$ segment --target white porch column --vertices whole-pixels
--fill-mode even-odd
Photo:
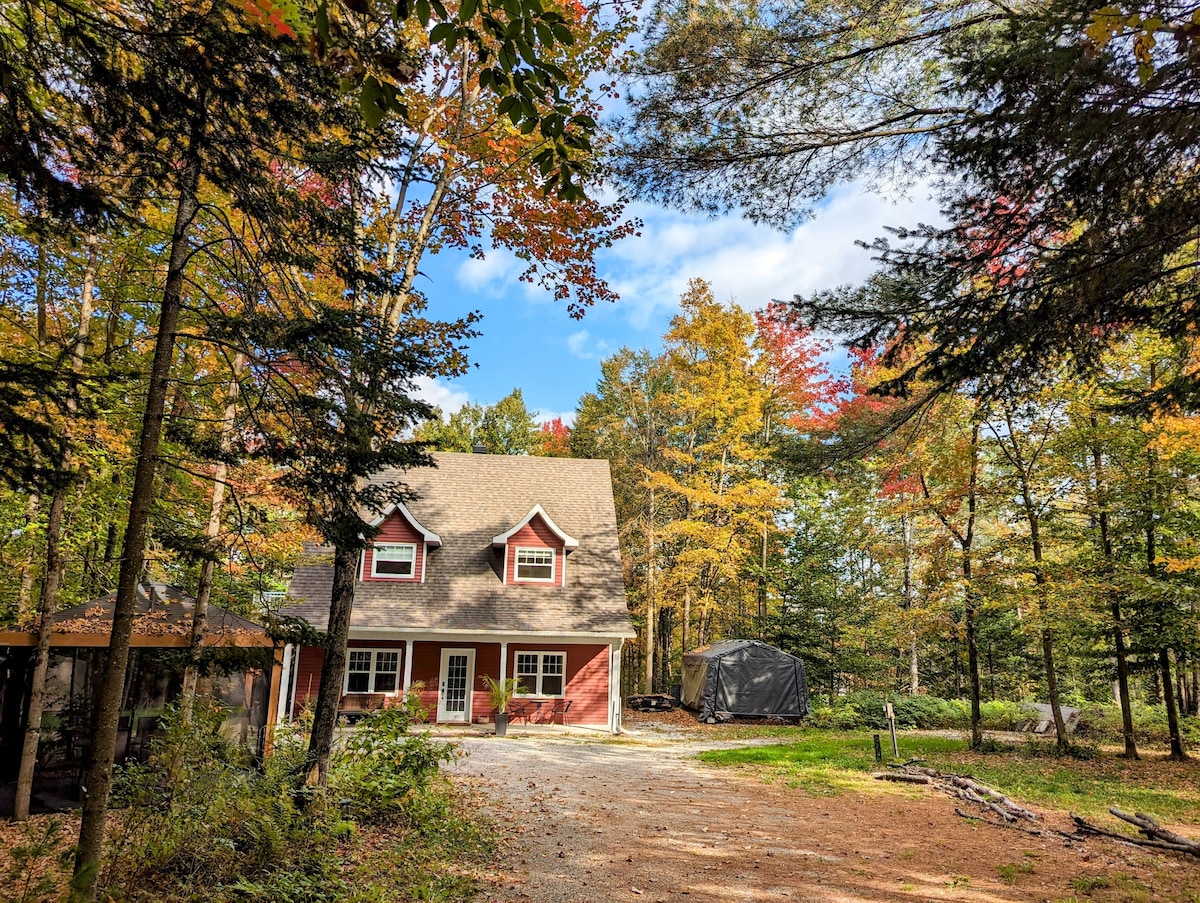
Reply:
[[[291,712],[288,704],[292,687],[293,675],[293,662],[299,650],[292,644],[287,644],[284,649],[283,654],[282,671],[279,685],[276,718],[276,723],[282,723],[290,718]]]
[[[624,641],[623,639],[616,646],[610,645],[610,682],[609,686],[610,700],[610,730],[615,734],[620,734],[622,729],[621,666],[621,653]]]
[[[503,640],[500,644],[500,655],[499,678],[500,683],[503,684],[507,678],[507,653],[508,643]]]
[[[402,691],[406,693],[410,690],[412,681],[412,667],[413,651],[414,641],[406,638],[405,643]]]

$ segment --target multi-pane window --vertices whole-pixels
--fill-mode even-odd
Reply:
[[[565,654],[560,652],[517,652],[515,664],[515,676],[520,684],[516,695],[553,697],[564,695],[565,683]]]
[[[378,650],[350,649],[347,654],[346,693],[394,693],[398,686],[399,661],[400,655],[398,650]]]
[[[405,543],[403,544],[375,544],[373,548],[372,563],[372,577],[412,577],[415,572],[415,566],[416,548],[414,544]]]
[[[516,548],[516,579],[521,580],[544,581],[554,581],[554,550],[542,548]]]

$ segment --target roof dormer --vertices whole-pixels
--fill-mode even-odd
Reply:
[[[371,524],[378,531],[363,553],[360,572],[360,580],[377,580],[423,582],[428,550],[442,545],[440,537],[420,524],[403,503],[397,502],[387,506]]]
[[[560,528],[538,503],[519,523],[509,530],[494,537],[492,541],[493,549],[503,553],[503,579],[506,584],[544,584],[556,586],[564,586],[566,553],[578,548],[578,541]]]
[[[493,537],[492,544],[494,548],[499,549],[505,547],[513,537],[522,532],[535,518],[539,518],[545,525],[557,538],[566,551],[572,551],[578,547],[578,541],[561,529],[545,511],[540,504],[536,504],[530,511],[523,520],[506,532]]]

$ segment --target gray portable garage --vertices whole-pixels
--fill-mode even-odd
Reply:
[[[700,648],[683,656],[681,700],[684,705],[698,712],[700,720],[724,720],[729,717],[774,717],[799,718],[809,714],[809,698],[803,662],[797,657],[757,640],[728,640]]]

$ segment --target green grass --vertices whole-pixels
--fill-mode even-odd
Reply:
[[[922,758],[929,767],[973,776],[1019,801],[1039,808],[1064,810],[1092,816],[1105,814],[1109,806],[1147,813],[1168,822],[1200,825],[1200,774],[1193,763],[1176,764],[1165,761],[1160,755],[1129,763],[1109,753],[1094,753],[1084,758],[1051,756],[1044,745],[1022,745],[987,753],[971,753],[961,739],[905,734],[900,741],[901,758]],[[700,759],[716,766],[752,768],[769,781],[781,781],[813,795],[827,795],[851,790],[886,789],[867,775],[876,768],[870,734],[793,729],[794,742],[702,753]]]

